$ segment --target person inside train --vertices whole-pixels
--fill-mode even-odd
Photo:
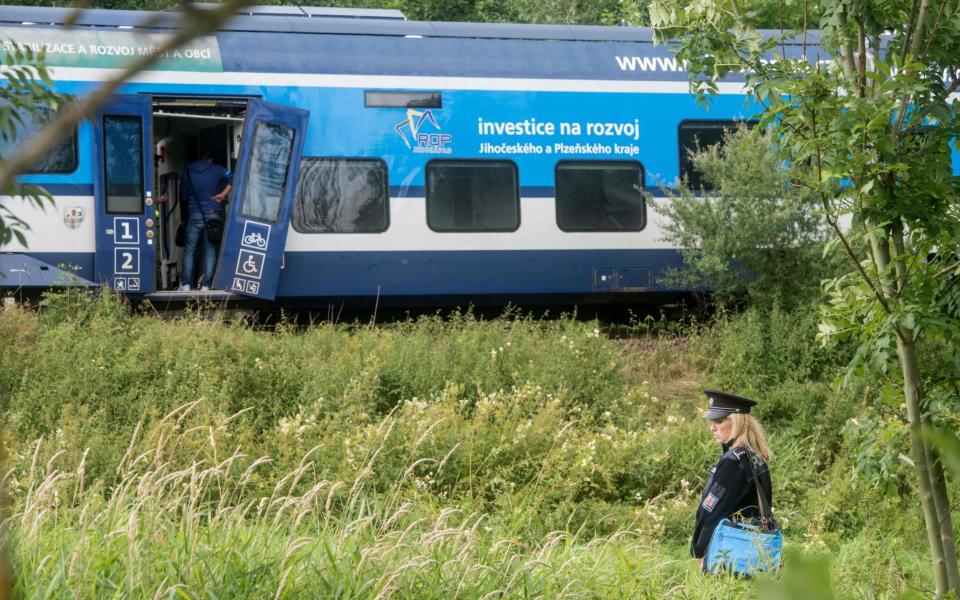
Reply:
[[[215,270],[220,240],[224,229],[225,212],[222,205],[232,189],[232,172],[214,162],[211,152],[204,152],[200,159],[189,164],[181,180],[181,196],[189,209],[185,232],[185,246],[179,291],[189,291],[197,282],[195,271],[198,247],[202,247],[202,271],[199,282],[199,290],[204,291],[209,290]]]

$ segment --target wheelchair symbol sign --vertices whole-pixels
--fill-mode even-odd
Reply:
[[[239,253],[235,274],[243,277],[247,277],[257,279],[261,278],[266,255],[262,253],[241,249]]]

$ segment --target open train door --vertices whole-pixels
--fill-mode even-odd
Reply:
[[[215,288],[267,300],[275,298],[303,148],[309,112],[304,110],[257,100],[250,100],[242,134],[240,153],[233,178],[233,188],[218,268],[214,281]]]
[[[96,113],[93,126],[94,137],[95,173],[94,183],[96,236],[95,282],[109,286],[117,291],[136,294],[154,292],[156,283],[155,269],[154,210],[152,194],[153,174],[151,97],[143,95],[117,95]]]

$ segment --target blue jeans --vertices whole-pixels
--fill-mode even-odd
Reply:
[[[181,285],[197,286],[195,275],[195,264],[198,245],[203,244],[202,261],[203,272],[199,283],[199,287],[211,285],[216,266],[218,255],[218,246],[210,242],[206,234],[204,218],[200,213],[194,211],[189,214],[185,229],[185,249],[181,274]],[[214,213],[205,214],[207,220],[219,219],[219,216]]]

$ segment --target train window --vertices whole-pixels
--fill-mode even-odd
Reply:
[[[757,120],[685,120],[678,126],[679,172],[681,180],[686,180],[688,186],[693,190],[711,191],[714,186],[703,179],[703,173],[694,166],[690,154],[700,149],[704,149],[722,142],[725,132],[733,130],[742,123],[751,128],[756,124]]]
[[[103,117],[104,147],[104,175],[106,212],[116,214],[142,214],[144,192],[142,119],[137,116],[108,115]]]
[[[520,217],[517,167],[513,162],[500,160],[459,160],[440,159],[430,161],[426,167],[426,203],[428,227],[437,232],[504,232],[515,231],[519,226]]]
[[[242,217],[273,222],[278,221],[288,171],[290,166],[295,130],[292,128],[261,121],[257,121],[254,127],[249,163],[245,177],[239,211]]]
[[[367,90],[364,94],[364,105],[368,108],[430,108],[437,109],[442,108],[442,94],[438,92],[379,91]]]
[[[75,127],[72,132],[63,138],[40,159],[27,173],[33,174],[56,173],[69,173],[75,171],[78,165],[77,140],[77,131]],[[10,159],[24,141],[38,133],[43,124],[53,116],[53,111],[43,108],[38,108],[37,114],[31,114],[25,110],[16,110],[20,119],[10,119],[14,129],[12,136],[0,136],[0,156],[5,160]]]
[[[593,231],[639,231],[645,227],[645,204],[643,195],[644,171],[640,163],[633,161],[560,161],[555,168],[556,188],[556,217],[559,228],[564,231],[574,232]]]
[[[304,157],[300,164],[300,175],[294,201],[292,224],[295,230],[301,233],[380,233],[387,229],[389,222],[389,208],[387,166],[381,159]]]

